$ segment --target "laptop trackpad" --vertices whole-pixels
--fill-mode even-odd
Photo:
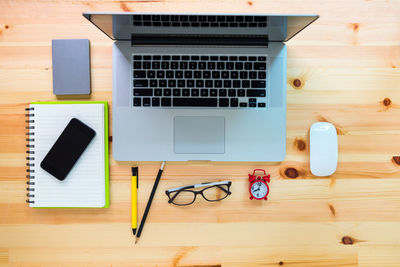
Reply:
[[[174,118],[174,151],[178,154],[220,154],[225,153],[225,118],[223,117],[190,116],[178,116]]]

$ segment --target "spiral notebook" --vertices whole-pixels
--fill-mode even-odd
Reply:
[[[108,111],[107,102],[97,102],[41,102],[31,103],[27,109],[27,137],[28,156],[27,171],[28,185],[27,201],[30,207],[53,208],[58,207],[105,208],[109,206],[109,184],[108,157]],[[74,166],[64,181],[60,181],[40,167],[40,163],[72,118],[76,118],[83,122],[96,131],[96,135]]]

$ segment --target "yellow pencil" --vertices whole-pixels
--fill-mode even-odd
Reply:
[[[131,213],[132,213],[131,217],[132,219],[132,223],[131,221],[133,235],[137,234],[136,233],[137,225],[137,199],[138,179],[138,167],[132,167],[131,189]]]

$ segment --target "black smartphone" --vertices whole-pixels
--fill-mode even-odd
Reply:
[[[48,153],[43,160],[40,165],[43,169],[61,181],[64,180],[76,162],[80,157],[96,134],[94,130],[76,118],[72,118]]]

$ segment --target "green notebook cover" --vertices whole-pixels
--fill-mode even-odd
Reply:
[[[109,160],[108,137],[108,102],[106,101],[46,101],[42,102],[33,102],[29,104],[103,104],[104,106],[104,123],[105,127],[104,132],[105,154],[105,195],[105,206],[101,207],[103,208],[108,208],[109,206]],[[80,208],[78,207],[34,207],[37,208]],[[86,207],[80,207],[83,208],[88,208]]]

